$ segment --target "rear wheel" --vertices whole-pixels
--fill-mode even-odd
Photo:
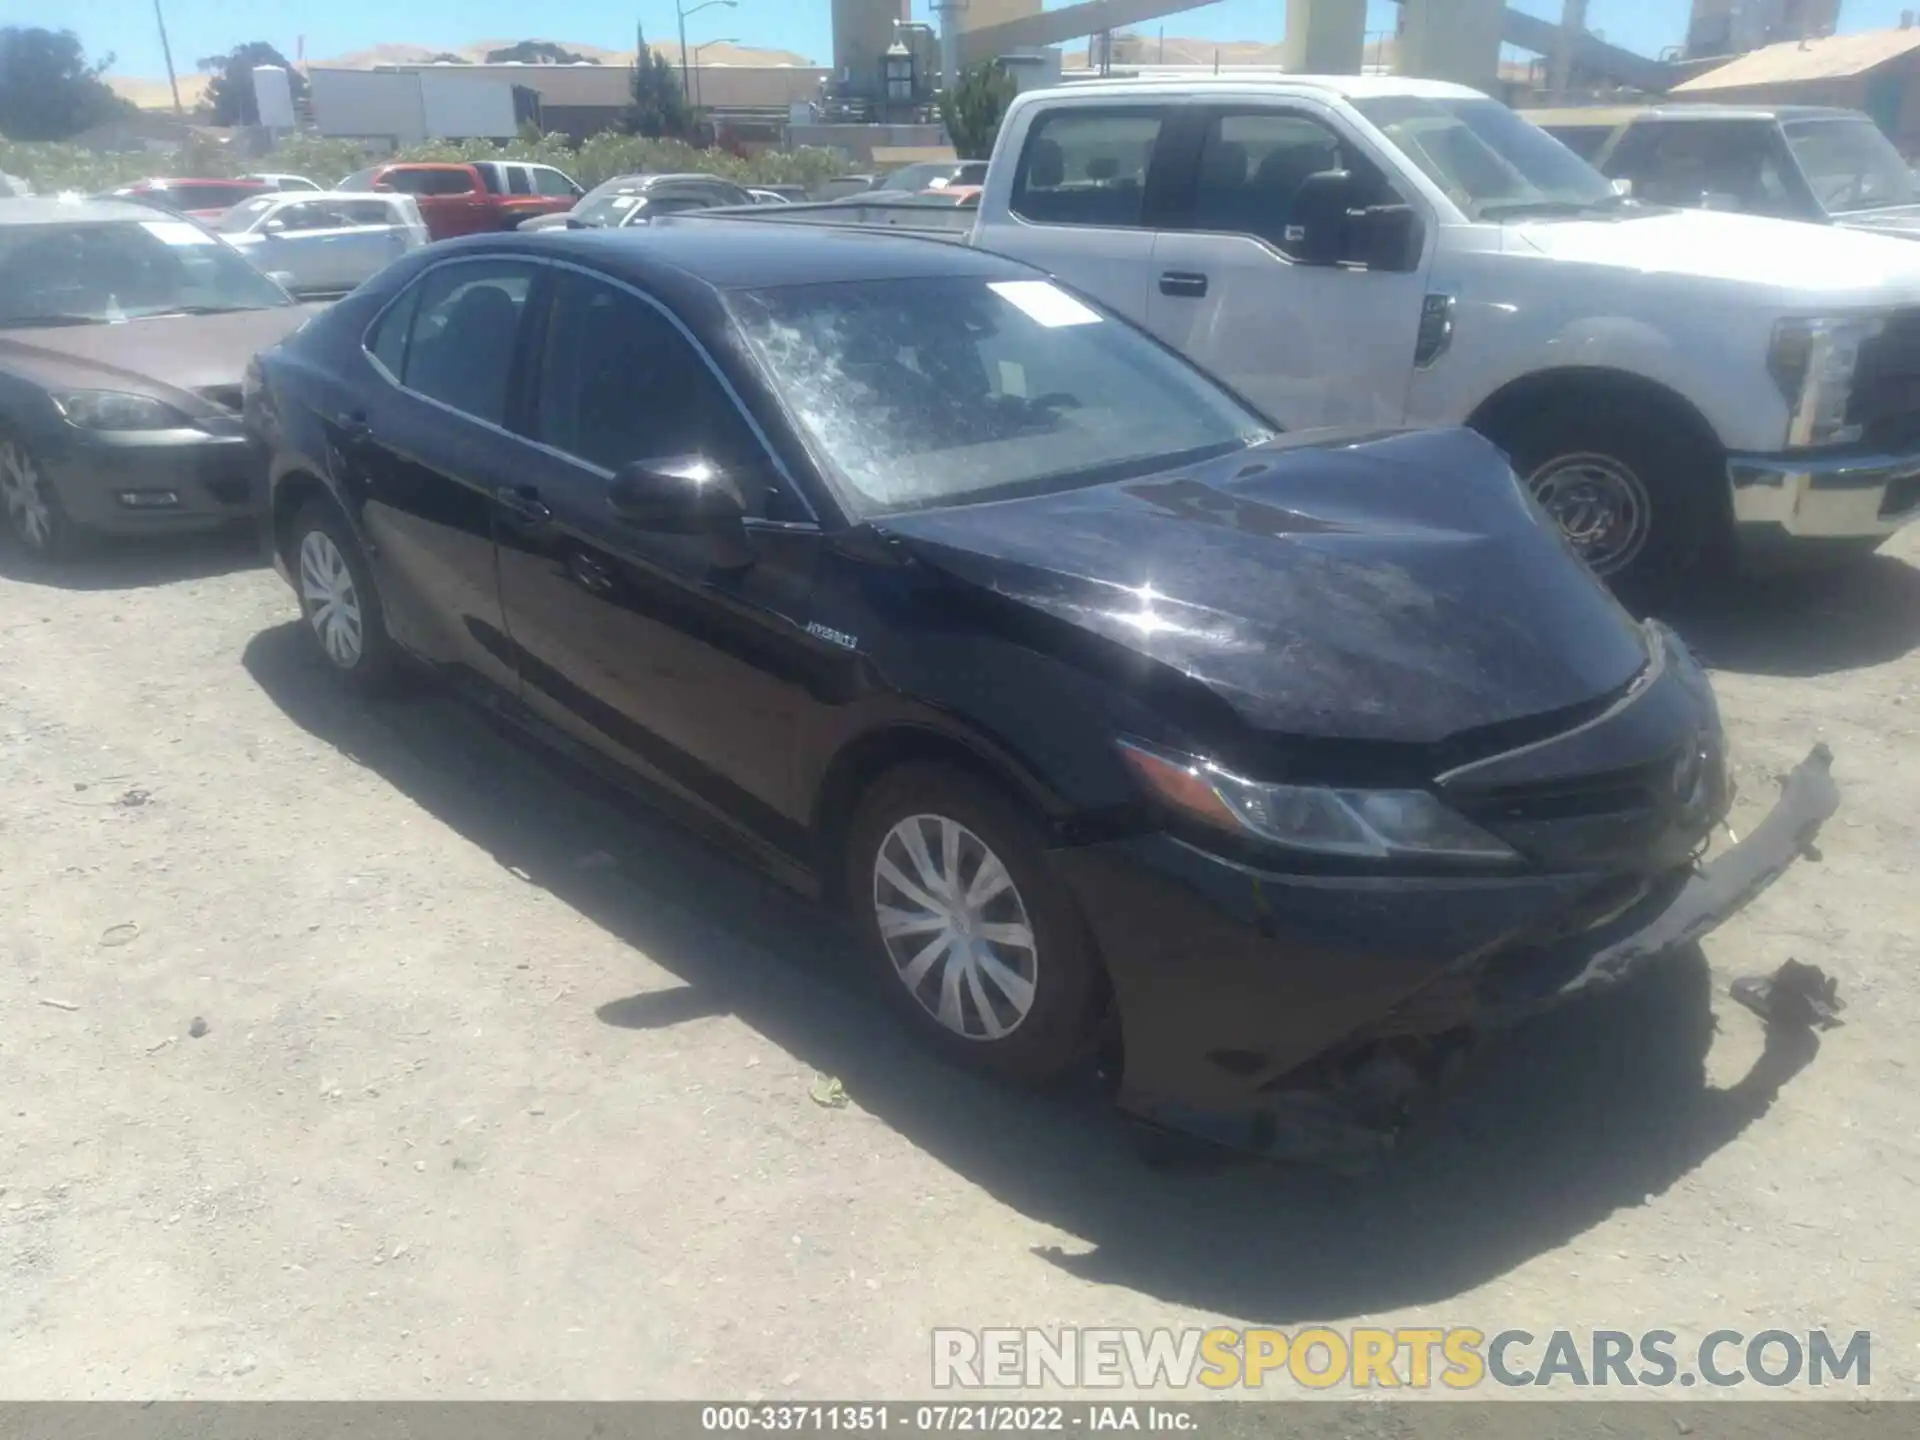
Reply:
[[[330,502],[314,501],[300,511],[290,529],[287,555],[309,638],[334,675],[348,687],[368,694],[386,690],[396,677],[399,655],[386,630],[379,593],[363,554],[346,521]]]
[[[54,558],[71,551],[78,536],[60,504],[46,473],[24,441],[0,432],[0,518],[14,546],[35,558]]]
[[[1045,1081],[1085,1058],[1095,1029],[1103,983],[1089,937],[1068,893],[1049,869],[1038,825],[990,785],[962,769],[918,764],[888,773],[863,798],[849,833],[847,900],[886,991],[911,1025],[940,1049],[965,1063],[1030,1083]]]
[[[1716,473],[1718,457],[1703,441],[1665,422],[1659,412],[1602,397],[1586,405],[1556,400],[1489,436],[1508,450],[1518,473],[1549,518],[1594,573],[1617,588],[1675,578],[1706,561],[1731,533],[1724,478]]]

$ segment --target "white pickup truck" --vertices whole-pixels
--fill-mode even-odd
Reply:
[[[1592,568],[1615,579],[1675,572],[1730,548],[1848,554],[1869,551],[1920,510],[1920,251],[1911,242],[1810,224],[1638,204],[1545,132],[1475,90],[1399,77],[1304,77],[1100,81],[1020,94],[1005,116],[977,208],[867,204],[769,207],[754,220],[887,225],[938,232],[1031,263],[1131,318],[1211,370],[1288,428],[1467,424],[1498,442]]]

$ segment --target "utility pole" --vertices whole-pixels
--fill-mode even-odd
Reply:
[[[170,46],[160,0],[154,0],[154,10],[164,57],[174,109],[177,117],[184,118],[184,112],[180,97]]]
[[[1585,32],[1587,0],[1563,0],[1562,17],[1552,58],[1550,90],[1554,103],[1565,104],[1572,84],[1573,49],[1578,37]]]
[[[960,65],[960,16],[966,8],[966,0],[934,0],[933,8],[940,21],[939,38],[940,63],[942,75],[942,87],[949,90],[958,84]]]

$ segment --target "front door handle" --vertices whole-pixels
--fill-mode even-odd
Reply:
[[[518,520],[528,524],[542,524],[552,519],[552,511],[531,488],[502,486],[495,489],[494,498],[501,507]]]
[[[1208,293],[1208,277],[1204,274],[1192,272],[1166,271],[1160,276],[1159,287],[1162,294],[1174,297],[1189,298],[1202,298]]]

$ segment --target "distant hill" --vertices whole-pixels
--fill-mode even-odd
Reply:
[[[385,43],[331,58],[309,58],[309,65],[367,70],[381,65],[429,63],[436,55],[453,54],[471,63],[481,63],[488,52],[507,49],[518,42],[508,39],[483,39],[462,46],[438,47],[399,43]],[[743,45],[713,44],[701,47],[699,57],[702,65],[772,66],[787,65],[806,68],[815,62],[796,52]],[[166,78],[131,77],[108,74],[104,79],[115,92],[142,109],[167,110],[173,103]],[[635,52],[557,41],[560,48],[611,67],[632,65]],[[195,73],[179,74],[181,104],[191,111],[200,101],[210,77]],[[648,46],[676,65],[680,62],[678,46],[671,42]]]

